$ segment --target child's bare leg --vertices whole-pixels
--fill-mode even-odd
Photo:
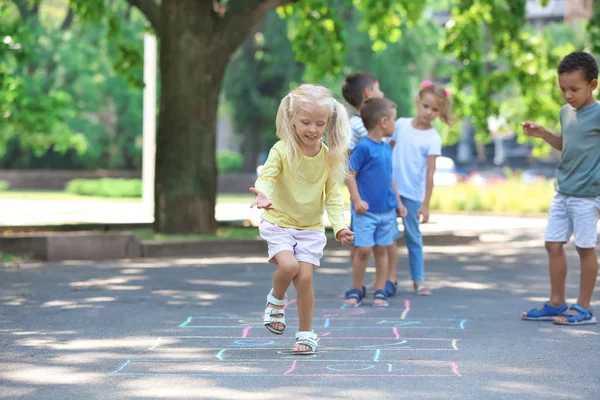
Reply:
[[[386,247],[387,253],[387,261],[388,266],[387,273],[387,279],[393,283],[397,282],[397,245],[395,239],[391,246]]]
[[[278,266],[273,277],[273,296],[280,300],[284,299],[288,288],[291,283],[293,278],[298,274],[299,268],[299,264],[293,253],[290,251],[281,251],[274,256]],[[280,323],[272,323],[271,326],[278,331],[284,331],[284,326]],[[268,307],[281,309],[284,306],[280,306],[269,303]],[[281,317],[280,313],[274,317]]]
[[[375,264],[376,277],[375,278],[375,289],[385,291],[385,284],[387,277],[388,271],[388,247],[374,246],[373,249]],[[376,299],[373,302],[374,305],[380,305],[388,302],[384,300]]]
[[[565,302],[565,290],[567,271],[567,262],[564,250],[564,244],[561,242],[546,242],[545,246],[549,257],[549,269],[551,288],[551,293],[549,303],[554,306],[559,306]]]
[[[577,247],[580,259],[581,272],[580,279],[580,290],[577,302],[578,305],[586,309],[591,309],[591,300],[598,273],[598,265],[596,249],[594,248],[581,248]],[[555,321],[567,323],[569,318],[563,316],[559,316],[552,319]],[[574,315],[578,313],[578,311],[569,309],[568,312]]]
[[[577,304],[587,309],[591,309],[591,301],[594,289],[598,274],[598,262],[596,250],[595,248],[577,248],[580,258],[581,271],[580,282],[580,291]]]
[[[364,283],[365,276],[367,265],[368,260],[372,250],[372,247],[356,247],[356,251],[352,268],[353,270],[353,279],[352,288],[362,291],[362,287]],[[356,299],[349,299],[344,301],[345,304],[353,306],[357,304]]]
[[[304,262],[299,262],[299,267],[297,275],[295,276],[293,280],[297,293],[297,305],[299,321],[299,331],[312,331],[312,324],[314,305],[314,294],[312,282],[314,266],[311,264]],[[310,346],[298,344],[294,346],[293,351],[310,351]]]
[[[549,300],[550,305],[557,307],[565,303],[565,288],[567,272],[567,265],[566,256],[564,250],[564,244],[561,242],[545,242],[545,246],[548,254],[549,264],[549,271],[551,287],[551,292]],[[528,312],[523,312],[521,316],[527,317]],[[537,309],[542,310],[544,306],[540,305]]]

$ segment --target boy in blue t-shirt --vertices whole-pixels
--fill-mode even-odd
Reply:
[[[395,130],[396,108],[395,102],[384,98],[369,98],[361,106],[361,116],[368,132],[367,136],[358,142],[351,155],[349,165],[350,173],[346,181],[353,203],[352,216],[355,235],[354,244],[356,248],[356,254],[353,260],[353,278],[352,289],[346,292],[344,304],[351,307],[356,307],[362,304],[364,294],[362,290],[369,254],[374,253],[376,276],[373,306],[388,306],[385,286],[388,264],[386,247],[391,245],[397,233],[397,216],[405,217],[406,211],[400,200],[392,178],[391,148],[382,138],[392,136]]]

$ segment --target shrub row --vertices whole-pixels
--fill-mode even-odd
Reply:
[[[448,187],[439,186],[434,188],[430,206],[430,211],[453,212],[490,212],[520,214],[528,214],[547,213],[554,193],[554,187],[552,181],[542,182],[531,184],[526,184],[515,179],[506,182],[484,186],[475,186],[464,183],[460,183],[454,186]],[[350,196],[348,190],[344,187],[343,194],[345,206],[350,207]]]
[[[127,179],[103,178],[101,179],[75,179],[70,181],[66,186],[65,191],[69,193],[80,195],[114,198],[134,198],[142,196],[142,183],[140,179]]]

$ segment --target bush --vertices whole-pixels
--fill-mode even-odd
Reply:
[[[243,166],[244,161],[244,157],[240,154],[232,151],[227,150],[217,151],[217,168],[219,173],[230,172],[237,172],[241,170]]]
[[[547,213],[554,194],[554,187],[552,181],[529,184],[514,179],[501,183],[479,187],[462,183],[452,187],[435,187],[429,208],[433,211],[455,212],[464,211],[494,212],[501,213],[524,214]]]
[[[451,213],[458,212],[488,212],[518,214],[532,214],[547,213],[554,194],[554,186],[552,181],[528,184],[512,178],[506,182],[479,187],[464,183],[461,183],[451,187],[435,186],[429,209],[433,212],[438,211]],[[349,210],[350,202],[350,194],[344,185],[342,192],[345,207]]]
[[[65,191],[69,193],[80,195],[89,196],[107,197],[112,198],[131,198],[142,197],[142,181],[139,179],[126,179],[104,178],[102,179],[79,179],[71,180],[67,185]]]
[[[0,192],[9,189],[10,185],[7,181],[0,180]]]

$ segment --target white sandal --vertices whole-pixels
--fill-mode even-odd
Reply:
[[[273,290],[272,288],[267,297],[267,302],[263,320],[265,325],[266,329],[275,334],[283,334],[286,326],[285,321],[285,311],[283,308],[279,309],[280,308],[269,307],[269,303],[275,305],[280,306],[284,306],[288,303],[287,292],[284,299],[280,300],[273,296]],[[285,327],[281,330],[278,330],[272,327],[272,323],[280,323]],[[277,317],[277,315],[281,315],[281,317]]]
[[[413,284],[413,286],[416,294],[422,296],[431,296],[432,294],[430,289],[424,284],[419,284],[419,285],[415,287]],[[428,292],[425,291],[430,291]]]
[[[296,341],[295,345],[304,345],[310,347],[310,350],[296,351],[292,349],[292,355],[310,355],[315,354],[318,346],[318,342],[317,341],[318,335],[312,331],[298,331],[295,336],[296,336]]]

